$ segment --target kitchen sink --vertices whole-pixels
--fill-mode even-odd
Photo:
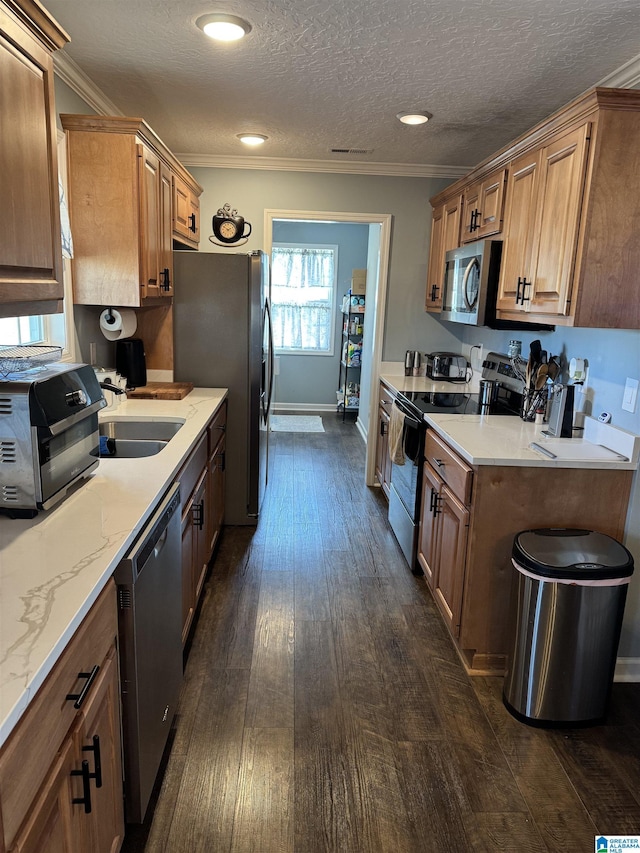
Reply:
[[[107,451],[103,453],[101,448],[100,458],[137,458],[151,456],[157,454],[167,445],[168,441],[164,440],[142,439],[125,439],[119,438],[111,442]]]
[[[129,420],[104,420],[99,422],[99,429],[100,435],[119,440],[118,446],[121,440],[132,440],[137,442],[148,441],[166,443],[174,436],[183,425],[184,421],[175,420],[159,421],[127,419]],[[152,455],[159,452],[160,447],[152,452],[138,455]]]

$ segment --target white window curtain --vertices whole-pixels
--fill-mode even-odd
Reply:
[[[272,317],[275,349],[279,351],[322,354],[333,354],[335,321],[334,320],[337,262],[337,246],[283,246],[273,246],[271,275],[272,285]]]

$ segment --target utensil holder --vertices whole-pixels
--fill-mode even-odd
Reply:
[[[541,390],[530,389],[525,391],[523,398],[523,403],[520,416],[525,421],[534,422],[536,410],[540,408],[546,409],[548,392],[546,387]]]

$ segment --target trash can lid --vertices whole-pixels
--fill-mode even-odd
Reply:
[[[620,543],[611,537],[595,531],[566,528],[544,528],[522,531],[515,536],[512,554],[514,562],[530,572],[547,579],[602,580],[629,577],[633,574],[634,566],[633,555]]]

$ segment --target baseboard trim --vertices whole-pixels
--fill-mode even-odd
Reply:
[[[364,427],[362,422],[358,416],[356,423],[356,427],[362,438],[366,447],[367,441],[367,432]]]
[[[277,412],[287,411],[288,412],[332,412],[337,414],[335,404],[303,403],[272,403],[272,411]]]
[[[622,658],[618,657],[616,663],[614,678],[614,682],[640,682],[640,658],[630,658],[632,657]]]

